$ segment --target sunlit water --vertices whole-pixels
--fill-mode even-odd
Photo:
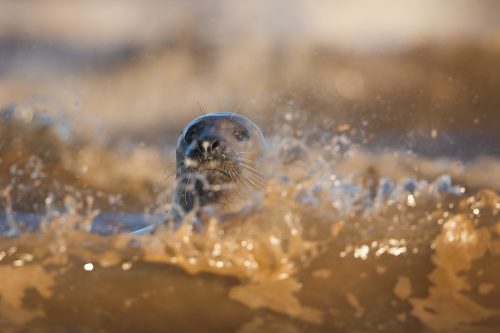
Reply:
[[[353,138],[348,124],[333,125],[331,130],[293,129],[293,114],[285,114],[275,133],[268,133],[268,176],[264,199],[249,203],[249,211],[221,224],[210,210],[204,212],[204,226],[194,228],[189,214],[178,229],[162,224],[170,202],[173,144],[108,143],[84,124],[77,128],[57,117],[56,121],[31,108],[10,107],[2,113],[0,160],[2,213],[0,227],[0,332],[415,332],[497,332],[500,326],[500,179],[500,162],[492,157],[467,161],[421,156],[406,150],[372,151]],[[137,235],[130,233],[151,224],[157,227],[153,234]]]

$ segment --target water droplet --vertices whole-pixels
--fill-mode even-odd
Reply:
[[[348,124],[342,124],[338,126],[337,129],[339,132],[343,132],[346,131],[350,129],[350,125]]]
[[[87,263],[83,265],[84,270],[87,271],[92,271],[94,269],[94,265],[91,263]]]
[[[272,236],[269,237],[269,239],[271,243],[271,244],[276,245],[280,245],[281,243],[281,239],[280,239],[277,237],[272,235]]]
[[[360,259],[365,260],[369,257],[368,256],[370,250],[369,246],[365,245],[362,245],[362,246],[354,250],[354,257],[357,258],[362,258]]]
[[[411,207],[415,207],[416,205],[415,197],[411,194],[407,196],[407,206]]]
[[[34,257],[32,254],[26,253],[24,253],[19,255],[19,259],[23,261],[24,262],[29,262],[33,261]]]
[[[14,267],[20,267],[24,265],[24,261],[20,259],[16,260],[14,260],[12,264],[13,264]]]
[[[122,262],[121,268],[125,271],[129,270],[132,267],[132,263],[130,262],[124,262],[123,264]]]

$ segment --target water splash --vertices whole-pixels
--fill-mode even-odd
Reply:
[[[149,193],[155,172],[162,174],[154,147],[118,151],[106,146],[87,144],[75,155],[61,150],[66,171],[86,181],[78,183],[70,177],[54,178],[53,170],[61,167],[34,156],[14,161],[9,166],[9,182],[3,185],[4,216],[0,244],[0,269],[9,282],[0,286],[0,327],[7,329],[38,327],[49,332],[56,326],[97,327],[95,309],[105,312],[115,308],[114,315],[134,327],[141,327],[139,317],[147,311],[158,319],[179,309],[184,329],[201,329],[200,324],[191,321],[193,304],[200,304],[202,312],[221,319],[209,329],[224,328],[242,331],[270,327],[304,331],[428,330],[451,331],[480,324],[489,330],[498,316],[498,273],[493,264],[500,256],[498,211],[500,202],[497,192],[484,190],[477,193],[443,172],[441,162],[399,153],[374,155],[351,143],[344,133],[323,138],[327,145],[307,146],[307,140],[288,136],[271,139],[268,159],[271,171],[263,200],[256,203],[251,211],[224,224],[209,208],[202,213],[203,227],[194,225],[195,217],[189,214],[179,228],[161,224],[169,203],[169,184],[153,192],[157,202],[142,211],[129,212],[125,191],[113,194],[102,190],[86,191],[86,185],[93,184],[102,189],[122,188],[124,178],[133,193]],[[30,214],[17,211],[19,197],[32,207],[35,202],[42,208]],[[136,236],[129,232],[149,224],[157,226],[155,233]],[[59,183],[48,191],[39,189],[49,175]],[[112,321],[106,324],[109,331],[123,331],[119,323]],[[78,315],[63,316],[63,305],[76,309]],[[160,321],[152,320],[151,331],[163,331]],[[91,281],[79,290],[72,281]],[[227,307],[231,318],[225,317],[216,308]],[[94,295],[98,301],[86,302],[86,293]],[[40,191],[39,196],[25,197],[31,191]],[[97,161],[105,161],[105,166],[96,169]]]

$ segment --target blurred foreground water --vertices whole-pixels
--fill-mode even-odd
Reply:
[[[347,123],[326,129],[297,129],[293,124],[301,113],[285,112],[269,141],[268,161],[271,172],[264,201],[254,203],[254,212],[222,224],[208,214],[203,230],[194,232],[188,215],[179,230],[161,224],[168,208],[173,179],[164,177],[165,166],[172,165],[173,145],[105,144],[92,138],[78,137],[70,121],[45,115],[31,106],[10,106],[2,112],[1,178],[3,211],[0,226],[0,269],[3,282],[0,286],[0,325],[5,332],[157,332],[214,331],[255,332],[337,332],[378,331],[495,332],[499,326],[500,195],[499,161],[494,157],[477,158],[467,162],[448,157],[428,157],[400,148],[371,153],[361,142],[354,141]],[[133,236],[130,232],[150,224],[161,225],[154,235]]]
[[[500,328],[500,105],[500,46],[494,5],[467,5],[462,1],[454,2],[447,19],[430,15],[433,8],[420,12],[416,1],[409,7],[416,20],[406,22],[381,15],[386,38],[372,39],[380,22],[363,20],[362,30],[348,29],[347,3],[339,14],[294,2],[237,6],[223,2],[189,1],[173,10],[170,3],[151,0],[139,10],[132,1],[97,3],[77,1],[61,10],[61,2],[7,1],[0,6],[0,332],[406,332],[497,332]],[[188,215],[179,230],[162,224],[170,202],[175,145],[178,133],[188,121],[200,115],[198,104],[207,112],[236,110],[258,122],[268,141],[268,181],[263,201],[250,203],[254,209],[228,223],[218,223],[218,217],[207,212],[204,227],[194,232]],[[419,19],[441,29],[440,38],[428,39]],[[155,234],[135,236],[130,232],[149,225],[159,226]],[[356,0],[349,11],[359,13]],[[336,18],[331,29],[329,13]]]

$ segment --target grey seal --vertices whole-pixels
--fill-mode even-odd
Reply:
[[[254,199],[263,193],[265,186],[265,161],[266,143],[261,131],[255,123],[246,117],[232,113],[219,112],[204,115],[193,120],[181,131],[176,148],[176,180],[172,195],[172,203],[167,219],[167,225],[171,222],[178,226],[187,214],[194,212],[196,217],[205,208],[210,207],[223,220],[235,215],[239,216],[247,211]],[[133,232],[138,235],[153,231],[155,227],[151,226]]]
[[[260,130],[254,122],[239,114],[221,112],[204,115],[190,122],[182,131],[179,137],[176,149],[176,184],[172,197],[172,204],[181,208],[184,213],[209,205],[214,206],[220,213],[229,213],[238,211],[245,203],[249,201],[255,192],[261,192],[264,188],[264,183],[262,159],[266,150],[265,140]]]

